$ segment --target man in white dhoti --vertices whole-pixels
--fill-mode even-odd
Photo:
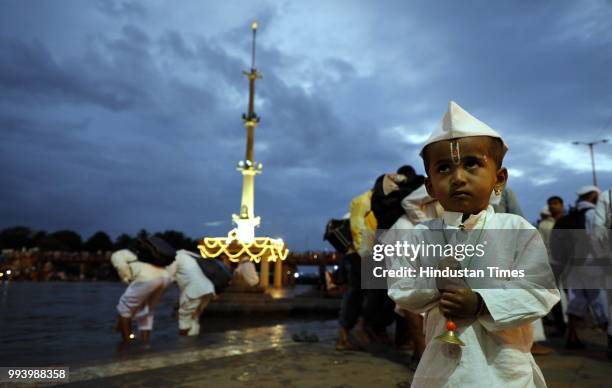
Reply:
[[[508,174],[502,163],[507,147],[498,133],[466,112],[454,102],[450,102],[448,111],[421,151],[427,174],[426,187],[430,196],[438,200],[444,209],[442,218],[419,224],[407,236],[412,247],[423,241],[430,241],[433,235],[447,238],[445,233],[456,233],[460,231],[477,231],[491,230],[493,250],[480,259],[503,268],[522,270],[530,280],[525,280],[518,276],[500,278],[498,288],[439,288],[433,279],[408,276],[390,282],[388,294],[401,307],[414,312],[425,312],[427,346],[412,382],[414,387],[465,386],[519,387],[546,386],[542,374],[530,353],[533,332],[531,322],[546,315],[559,298],[558,290],[539,287],[532,273],[549,280],[540,285],[554,284],[554,278],[548,264],[546,249],[537,231],[522,217],[512,214],[496,214],[489,202],[492,192],[500,196],[506,183]],[[455,328],[465,347],[433,339],[446,331],[445,327]],[[424,256],[418,254],[412,260],[396,256],[392,266],[415,268],[425,260]],[[456,320],[456,324],[445,326],[449,316]],[[469,269],[472,260],[472,255],[464,266]],[[508,234],[502,234],[499,230],[509,230]]]
[[[178,318],[179,322],[179,334],[185,336],[197,336],[200,332],[199,317],[215,294],[214,284],[204,275],[196,260],[201,260],[200,255],[184,250],[177,251],[175,261],[168,267],[168,271],[176,281],[181,291],[179,302]]]
[[[118,315],[118,328],[125,343],[129,342],[131,334],[131,319],[136,318],[138,322],[138,328],[142,336],[142,342],[148,343],[153,326],[154,318],[154,310],[164,291],[171,281],[170,275],[166,268],[139,261],[137,256],[130,250],[124,249],[112,253],[111,262],[118,272],[120,279],[129,285],[120,298],[117,307]]]

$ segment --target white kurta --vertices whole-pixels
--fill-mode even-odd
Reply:
[[[457,321],[457,333],[466,346],[449,345],[433,338],[445,332],[446,319],[439,310],[440,293],[433,282],[427,289],[419,279],[407,277],[390,284],[389,295],[400,307],[415,312],[425,312],[426,348],[412,382],[413,387],[469,386],[474,387],[488,386],[493,387],[542,387],[546,385],[541,372],[530,352],[533,340],[532,321],[546,315],[559,299],[559,292],[555,289],[547,290],[526,284],[524,289],[517,288],[521,280],[512,279],[513,287],[505,289],[477,289],[491,314],[474,319]],[[496,214],[490,205],[486,210],[469,218],[463,225],[468,229],[482,228],[486,212],[485,229],[531,229],[537,237],[523,240],[524,246],[510,246],[502,241],[500,245],[508,252],[494,252],[498,263],[505,260],[510,268],[517,264],[528,271],[532,266],[541,272],[543,267],[550,271],[546,249],[536,230],[522,217],[511,214]],[[436,219],[418,225],[414,228],[425,232],[430,229],[455,228],[461,223],[461,213],[444,212],[442,219]],[[403,266],[414,266],[416,262],[401,259],[396,261]]]
[[[138,321],[139,330],[151,330],[153,326],[154,312],[156,306],[164,290],[170,282],[170,275],[166,267],[158,267],[148,263],[140,262],[134,253],[126,249],[114,252],[111,256],[111,263],[117,270],[122,281],[129,284],[128,288],[121,296],[117,306],[117,310],[120,316],[128,318],[137,317]]]
[[[198,254],[184,250],[177,251],[175,260],[168,268],[169,272],[176,281],[182,292],[190,298],[195,299],[210,294],[214,294],[214,285],[203,273],[196,261],[200,259]]]

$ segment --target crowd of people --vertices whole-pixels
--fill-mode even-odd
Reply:
[[[561,235],[560,229],[583,229],[589,243],[588,258],[612,258],[608,241],[612,218],[610,214],[610,189],[603,193],[594,185],[578,188],[576,204],[567,214],[562,197],[551,195],[542,211],[537,228],[524,219],[516,196],[507,185],[508,174],[502,163],[508,147],[499,134],[455,103],[450,101],[449,109],[420,151],[427,177],[417,175],[411,166],[402,166],[395,172],[382,175],[376,179],[373,188],[353,198],[350,204],[350,243],[342,259],[348,275],[339,318],[340,327],[336,350],[360,350],[372,342],[388,343],[387,326],[396,321],[396,347],[410,345],[414,351],[413,365],[416,369],[413,386],[479,385],[485,381],[496,386],[545,386],[544,378],[531,354],[545,354],[552,351],[541,344],[545,337],[542,318],[548,318],[556,330],[553,335],[567,335],[567,349],[578,349],[586,346],[579,340],[576,328],[579,319],[585,320],[591,310],[595,324],[603,328],[608,322],[608,299],[612,301],[603,288],[573,288],[563,283],[561,274],[571,266],[571,259],[555,252],[555,235]],[[389,280],[388,290],[362,288],[362,266],[371,256],[373,244],[383,241],[388,233],[377,237],[376,229],[392,231],[410,241],[416,234],[426,241],[431,238],[432,231],[461,230],[522,230],[535,237],[497,245],[492,257],[506,268],[522,268],[528,273],[536,269],[541,279],[553,279],[535,286],[524,279],[503,279],[501,289],[472,289],[464,280],[461,287],[446,287],[443,279],[433,283],[411,277]],[[457,332],[466,347],[435,339],[446,331]],[[420,256],[412,261],[396,257],[392,265],[415,268],[416,263],[428,259]],[[608,356],[612,357],[612,329],[608,328]],[[578,222],[559,221],[578,218]],[[512,235],[499,233],[501,239]]]

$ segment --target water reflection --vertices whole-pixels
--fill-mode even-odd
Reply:
[[[202,336],[194,338],[179,338],[175,308],[179,293],[176,287],[169,288],[157,307],[155,325],[150,349],[134,348],[128,353],[116,353],[119,337],[114,330],[116,315],[115,307],[118,299],[126,286],[120,283],[104,282],[73,283],[61,282],[38,283],[20,282],[2,282],[1,287],[0,307],[0,366],[75,365],[90,364],[94,361],[109,361],[171,350],[194,349],[216,350],[213,354],[226,355],[235,355],[281,345],[291,341],[291,334],[304,330],[317,331],[322,327],[319,321],[304,322],[304,320],[243,316],[221,318],[207,316],[205,311],[202,323]],[[335,332],[337,324],[333,320],[330,326],[330,330]]]

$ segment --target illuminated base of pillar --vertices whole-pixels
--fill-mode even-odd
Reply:
[[[282,239],[274,239],[267,237],[257,237],[250,241],[240,241],[237,236],[237,230],[235,228],[229,232],[227,237],[223,238],[214,238],[204,237],[198,247],[200,253],[203,258],[215,258],[223,255],[233,262],[239,262],[243,256],[247,256],[254,262],[259,263],[263,258],[267,258],[266,262],[273,262],[285,260],[289,252],[288,248]]]

